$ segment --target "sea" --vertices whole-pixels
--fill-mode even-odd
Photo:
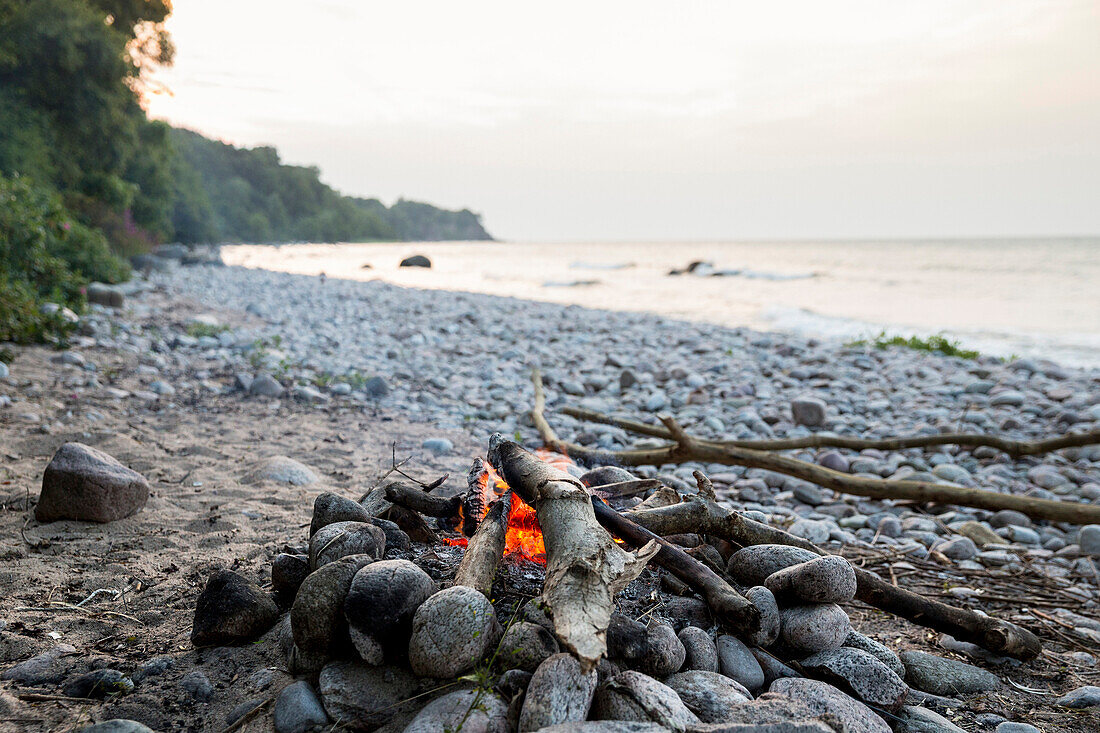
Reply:
[[[939,334],[985,354],[1048,359],[1070,367],[1100,368],[1100,237],[1062,238],[927,240],[541,243],[537,242],[432,242],[241,245],[223,247],[226,264],[326,277],[384,281],[402,286],[467,291],[605,309],[649,312],[675,318],[840,340],[872,339],[880,334],[925,337]],[[402,258],[419,254],[431,259],[432,268],[399,267]]]

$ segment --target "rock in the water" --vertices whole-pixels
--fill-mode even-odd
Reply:
[[[905,668],[896,654],[887,647],[879,642],[853,630],[845,640],[843,646],[861,650],[870,654],[883,663],[901,679],[905,677]]]
[[[890,733],[890,729],[883,719],[867,706],[825,682],[801,678],[783,678],[775,681],[769,689],[769,693],[774,693],[797,701],[819,715],[832,716],[841,723],[844,733]]]
[[[840,648],[851,631],[850,621],[843,609],[834,604],[821,604],[790,607],[781,611],[782,628],[780,634],[782,641],[794,650],[808,654]]]
[[[555,637],[549,630],[537,624],[525,621],[512,624],[505,632],[500,642],[497,657],[502,668],[524,670],[532,673],[549,657],[559,652],[559,646]]]
[[[750,601],[760,614],[760,628],[748,638],[749,642],[758,646],[770,646],[778,639],[781,627],[781,620],[779,608],[774,594],[765,586],[755,586],[745,591],[745,598]]]
[[[405,648],[411,631],[413,615],[423,602],[435,592],[435,585],[430,576],[409,560],[383,560],[365,566],[355,574],[344,601],[344,613],[350,627],[375,640],[383,648]]]
[[[294,645],[294,657],[291,667],[294,672],[316,672],[327,659],[331,650],[347,649],[350,644],[347,622],[344,613],[344,602],[353,579],[359,569],[374,561],[374,557],[363,555],[352,555],[332,562],[310,574],[303,582],[296,596],[290,612],[290,619]]]
[[[855,648],[843,647],[836,650],[820,652],[801,661],[803,670],[815,677],[822,677],[843,689],[849,689],[861,701],[893,711],[899,710],[910,690],[900,677],[873,655]]]
[[[324,527],[331,524],[348,521],[361,522],[370,522],[373,518],[369,511],[362,505],[352,499],[330,492],[324,492],[315,499],[310,528],[310,537]]]
[[[350,555],[364,554],[381,559],[385,550],[385,534],[383,530],[371,523],[347,521],[328,525],[319,530],[310,540],[309,551],[310,565],[315,570],[334,560]]]
[[[764,674],[759,664],[749,648],[735,636],[722,634],[718,636],[716,643],[721,673],[726,676],[736,681],[752,692],[758,690],[764,685]]]
[[[593,669],[586,673],[582,672],[579,662],[570,654],[560,653],[552,656],[540,664],[531,678],[519,717],[518,728],[519,733],[528,733],[550,726],[584,721],[587,717],[598,681],[597,672]]]
[[[273,456],[262,460],[253,467],[242,479],[242,483],[251,484],[266,480],[299,486],[310,485],[319,480],[317,475],[310,468],[295,460],[285,456]]]
[[[499,696],[491,692],[479,693],[474,690],[462,690],[444,695],[432,701],[422,709],[403,731],[403,733],[438,733],[442,731],[462,731],[462,733],[510,733],[511,729],[507,718],[508,706]]]
[[[273,722],[275,733],[307,733],[328,724],[328,717],[319,698],[307,681],[300,680],[287,686],[279,694],[274,707]]]
[[[82,675],[66,683],[62,690],[63,694],[68,697],[79,698],[102,699],[112,695],[120,695],[129,693],[135,688],[132,680],[117,670],[109,669],[97,669]]]
[[[765,585],[779,600],[796,599],[811,603],[844,603],[854,598],[857,584],[855,572],[848,560],[839,556],[829,555],[785,568],[774,573],[765,580]]]
[[[1057,699],[1056,704],[1064,707],[1075,708],[1084,708],[1100,706],[1100,687],[1089,685],[1080,687]]]
[[[431,268],[431,262],[428,257],[421,255],[414,255],[409,257],[402,259],[399,266],[402,267],[412,267]]]
[[[318,685],[324,707],[329,717],[348,728],[372,730],[384,724],[396,715],[417,709],[420,701],[413,699],[422,689],[421,681],[406,671],[396,667],[375,667],[356,662],[336,661],[328,664],[321,670],[318,680]]]
[[[712,672],[719,672],[719,663],[716,645],[707,632],[697,626],[686,626],[679,632],[678,636],[685,649],[685,660],[681,670],[700,670]]]
[[[722,674],[698,670],[693,670],[672,674],[664,682],[677,693],[683,703],[704,722],[711,723],[728,721],[730,708],[753,698],[746,688],[736,681]]]
[[[110,455],[82,443],[66,443],[59,448],[48,464],[43,475],[41,494],[35,512],[35,517],[39,522],[46,523],[66,519],[81,521],[108,522],[126,517],[140,510],[147,502],[150,486],[142,475],[124,466]]]
[[[272,627],[278,618],[278,608],[268,593],[255,584],[234,572],[222,569],[215,572],[209,579],[197,602],[191,638],[192,643],[196,646],[208,646],[238,643],[256,638]]]
[[[680,669],[686,659],[686,650],[671,626],[658,622],[643,624],[620,614],[614,614],[607,632],[608,656],[624,666],[654,676],[663,677]]]
[[[818,427],[824,425],[826,421],[826,405],[824,401],[813,397],[803,397],[791,401],[791,412],[795,424],[810,427]]]
[[[762,585],[767,577],[786,567],[810,561],[819,557],[816,553],[801,548],[785,545],[765,544],[746,547],[739,550],[731,555],[727,569],[734,578],[743,584],[749,586]]]
[[[621,720],[657,723],[675,731],[684,731],[687,727],[701,722],[699,718],[687,708],[674,690],[649,676],[637,671],[625,671],[610,679],[597,689],[592,708],[593,718],[599,720]]]
[[[997,676],[987,671],[966,663],[918,651],[910,650],[901,652],[899,656],[906,669],[906,679],[911,685],[919,690],[937,695],[949,696],[994,690],[1000,688],[1000,682]]]
[[[471,669],[500,638],[502,631],[489,601],[479,591],[463,586],[453,586],[432,595],[417,610],[413,618],[412,633],[409,642],[409,659],[412,670],[420,677],[451,678]]]

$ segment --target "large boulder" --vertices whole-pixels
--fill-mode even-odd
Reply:
[[[147,501],[150,488],[146,479],[140,474],[124,466],[110,455],[82,443],[66,443],[59,448],[48,464],[43,475],[41,494],[35,512],[38,522],[46,523],[65,519],[98,522],[109,522],[126,517],[140,510]]]

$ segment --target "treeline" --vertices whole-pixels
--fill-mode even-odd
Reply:
[[[171,220],[176,240],[183,242],[282,242],[303,241],[326,242],[384,240],[456,240],[491,239],[477,215],[469,211],[447,211],[428,204],[401,200],[389,208],[377,200],[343,196],[319,180],[318,168],[281,164],[277,151],[272,147],[240,148],[214,141],[188,130],[172,129],[168,137],[178,157],[176,180],[179,184]]]

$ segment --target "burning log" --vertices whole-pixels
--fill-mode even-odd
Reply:
[[[504,550],[513,496],[511,491],[507,491],[492,506],[478,527],[468,544],[454,580],[455,585],[463,585],[474,588],[489,598],[493,581]]]
[[[545,463],[515,443],[495,433],[490,439],[489,461],[497,469],[514,492],[535,509],[547,551],[547,570],[542,594],[559,640],[579,661],[584,672],[593,668],[606,652],[606,634],[614,604],[614,596],[637,576],[657,550],[657,544],[648,544],[635,554],[621,549],[598,523],[588,492],[582,484],[567,473]]]
[[[478,523],[486,512],[490,501],[489,496],[495,495],[493,491],[493,487],[489,485],[490,479],[482,459],[476,457],[467,475],[467,491],[461,500],[462,516],[462,533],[469,538],[474,535],[478,528]]]
[[[387,501],[425,515],[442,518],[452,518],[458,515],[461,498],[457,496],[448,498],[438,497],[428,493],[422,489],[400,482],[388,484],[384,489],[384,494]]]
[[[633,546],[638,547],[653,542],[660,548],[653,560],[699,592],[717,619],[724,623],[734,633],[749,636],[760,629],[760,613],[754,605],[742,596],[721,577],[710,568],[667,540],[657,535],[616,511],[594,496],[592,502],[597,520],[611,533]]]
[[[959,640],[975,643],[994,653],[1025,659],[1036,657],[1042,650],[1040,640],[1029,631],[1011,623],[932,600],[890,584],[867,570],[854,566],[857,582],[856,598],[870,605],[929,628],[949,634]],[[779,544],[794,546],[822,555],[828,554],[810,542],[723,508],[710,500],[693,498],[672,506],[632,511],[629,517],[650,531],[662,535],[693,531],[720,537],[738,545]]]

